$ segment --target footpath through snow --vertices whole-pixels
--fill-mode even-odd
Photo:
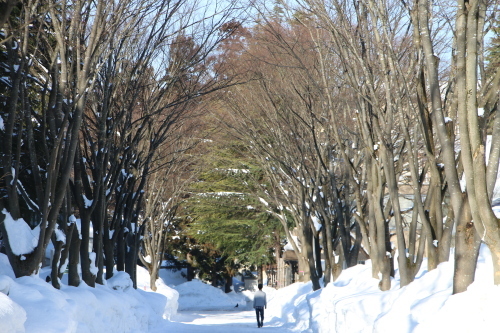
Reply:
[[[224,333],[247,332],[261,332],[267,330],[272,330],[272,332],[293,332],[292,330],[283,328],[281,323],[277,323],[265,320],[264,328],[257,328],[255,312],[252,310],[238,311],[217,311],[203,312],[183,311],[173,317],[172,322],[167,325],[168,332],[179,333],[191,332],[195,333],[200,332]],[[164,330],[156,333],[165,332],[165,328]]]

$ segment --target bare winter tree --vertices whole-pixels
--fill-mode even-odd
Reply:
[[[5,129],[2,133],[2,172],[5,176],[5,193],[1,203],[3,212],[0,216],[7,223],[0,223],[7,244],[6,248],[10,261],[17,276],[29,275],[38,271],[48,245],[60,217],[60,210],[68,195],[68,184],[78,143],[78,135],[89,90],[100,66],[99,57],[107,52],[106,41],[117,30],[120,10],[115,3],[87,1],[70,2],[60,1],[23,1],[20,5],[21,11],[16,21],[23,29],[6,29],[7,59],[5,63],[10,72],[8,107],[1,117],[6,119]],[[33,229],[33,249],[18,249],[14,238],[18,228]]]
[[[368,210],[367,214],[370,233],[370,253],[374,266],[374,276],[382,273],[381,289],[389,288],[389,278],[392,263],[383,257],[392,252],[389,241],[388,222],[394,220],[399,268],[402,286],[411,282],[418,271],[426,248],[430,270],[441,261],[447,260],[451,243],[452,217],[443,221],[444,189],[443,178],[438,159],[439,152],[432,134],[432,126],[425,111],[421,107],[421,102],[414,93],[419,88],[419,60],[412,34],[411,17],[400,4],[392,2],[376,2],[366,1],[353,3],[334,1],[306,1],[303,5],[315,15],[323,27],[331,33],[334,47],[341,58],[351,91],[356,91],[359,126],[364,142],[366,168]],[[410,222],[405,221],[400,202],[403,192],[401,186],[406,182],[402,176],[408,177],[410,193],[413,197],[413,214]],[[430,179],[430,186],[421,185]],[[389,200],[386,204],[384,199],[387,192]]]
[[[7,109],[2,109],[2,174],[1,229],[9,257],[17,276],[29,275],[37,271],[51,238],[55,247],[52,282],[58,288],[58,279],[68,266],[71,285],[80,284],[79,266],[84,280],[90,286],[103,282],[104,265],[108,279],[113,273],[114,266],[127,271],[134,281],[140,240],[145,226],[143,213],[146,184],[151,174],[178,161],[165,159],[165,144],[172,143],[188,119],[198,114],[202,107],[198,99],[228,83],[217,81],[211,55],[217,44],[229,36],[230,32],[221,32],[218,28],[230,19],[232,5],[198,7],[187,1],[180,2],[139,0],[107,3],[102,1],[52,2],[22,2],[21,14],[10,22],[2,40],[2,71],[8,74],[9,80],[2,80],[1,90],[6,92]],[[33,248],[17,248],[15,238],[20,230],[33,230]],[[94,241],[89,250],[91,235]]]
[[[500,277],[498,261],[498,220],[492,212],[491,203],[492,192],[498,171],[499,136],[498,117],[492,115],[498,100],[498,73],[486,78],[484,68],[484,41],[488,26],[488,17],[498,9],[498,4],[486,1],[456,1],[457,11],[453,18],[455,25],[453,32],[454,37],[453,58],[454,69],[450,74],[447,93],[443,95],[441,89],[442,84],[438,75],[439,63],[434,52],[433,28],[428,19],[434,13],[427,2],[417,2],[413,9],[418,28],[415,33],[415,37],[420,43],[425,61],[425,83],[429,93],[428,108],[432,110],[433,120],[437,127],[436,133],[443,150],[444,169],[449,186],[451,203],[457,230],[456,253],[456,265],[454,281],[454,292],[464,291],[473,280],[480,240],[485,242],[492,252],[495,271],[495,284],[500,283]],[[487,134],[492,134],[489,164],[486,158]],[[455,140],[458,136],[460,144],[460,160],[456,163],[456,149]],[[465,189],[461,188],[462,166],[464,171]]]
[[[216,80],[217,71],[213,69],[211,52],[231,33],[220,33],[219,27],[230,18],[231,7],[226,7],[217,15],[198,18],[195,14],[199,9],[191,7],[189,2],[179,2],[173,7],[168,0],[141,7],[149,9],[144,14],[145,20],[138,23],[137,28],[141,33],[135,33],[130,41],[118,40],[113,54],[107,59],[93,100],[89,105],[83,135],[81,160],[82,180],[92,205],[87,208],[85,199],[80,202],[81,209],[89,209],[93,211],[84,229],[88,230],[91,222],[93,229],[93,251],[96,255],[97,275],[91,274],[86,247],[82,245],[82,265],[85,279],[102,283],[105,266],[107,279],[112,276],[115,263],[118,270],[126,270],[135,282],[135,267],[144,230],[149,225],[144,221],[157,221],[156,216],[148,216],[144,209],[153,212],[146,202],[148,185],[150,175],[164,172],[179,166],[172,165],[184,160],[178,156],[190,147],[177,146],[178,152],[168,147],[175,147],[176,142],[187,142],[182,133],[187,134],[190,119],[198,116],[203,106],[200,98],[228,84]],[[94,181],[85,183],[86,176]],[[85,234],[81,241],[87,243]]]
[[[315,289],[319,288],[319,279],[322,275],[320,238],[323,242],[324,253],[327,270],[325,278],[329,281],[334,268],[337,276],[346,257],[348,265],[356,264],[362,238],[360,225],[351,219],[352,201],[349,183],[350,179],[337,161],[342,157],[334,151],[341,147],[334,140],[334,133],[328,121],[332,115],[325,106],[327,102],[320,75],[338,75],[330,65],[328,74],[317,64],[322,60],[309,30],[298,20],[291,21],[289,26],[278,20],[269,20],[257,28],[244,57],[239,58],[240,62],[249,61],[242,71],[248,70],[253,80],[244,86],[233,89],[225,97],[231,110],[229,114],[237,118],[233,123],[242,139],[250,141],[255,157],[268,172],[268,178],[272,185],[263,195],[272,203],[274,213],[280,219],[289,239],[299,258],[304,280],[312,279]],[[301,248],[294,242],[290,225],[298,232]],[[342,258],[340,262],[335,261],[335,251]]]
[[[188,132],[182,131],[174,139],[170,144],[170,152],[163,158],[167,159],[167,166],[163,167],[152,174],[148,182],[146,191],[147,197],[144,202],[143,218],[140,223],[145,225],[144,233],[140,247],[139,258],[150,273],[150,286],[152,290],[156,290],[156,282],[161,263],[164,258],[164,252],[169,232],[171,237],[176,236],[171,234],[173,231],[172,225],[178,214],[177,210],[182,200],[186,185],[191,181],[191,177],[188,173],[191,161],[185,153],[192,145]]]

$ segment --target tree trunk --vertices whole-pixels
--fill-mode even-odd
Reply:
[[[232,277],[229,273],[226,277],[225,286],[225,293],[230,293],[232,290],[233,283],[232,282]]]
[[[82,279],[87,285],[91,287],[95,287],[95,276],[91,270],[91,261],[89,256],[90,236],[90,217],[88,212],[84,211],[81,214],[81,240],[80,249],[81,265]]]
[[[187,281],[191,281],[195,278],[194,269],[192,265],[193,263],[192,256],[189,252],[186,257],[187,265]]]
[[[60,289],[59,276],[59,266],[63,243],[62,241],[56,241],[54,247],[54,255],[51,264],[51,278],[52,286],[57,289]],[[53,238],[55,241],[55,236]]]
[[[125,235],[123,227],[120,227],[118,234],[117,241],[117,258],[116,267],[118,271],[125,271],[125,262],[126,252]]]
[[[391,150],[387,149],[386,145],[381,145],[381,158],[384,168],[384,173],[386,177],[388,190],[393,210],[396,229],[397,241],[398,259],[400,278],[400,285],[403,287],[409,284],[413,280],[409,273],[408,265],[408,261],[406,257],[406,243],[404,235],[403,224],[401,213],[399,198],[399,193],[393,161],[395,160]]]
[[[152,291],[157,291],[156,282],[158,278],[158,265],[152,265],[150,275],[150,287]]]
[[[331,239],[331,237],[327,237],[327,234],[326,229],[331,227],[328,225],[323,225],[322,230],[323,251],[325,256],[324,260],[325,264],[324,279],[324,286],[326,287],[330,282],[332,278],[332,263],[334,263],[333,254],[333,250],[331,250],[333,243]],[[331,245],[329,244],[331,241]]]
[[[218,264],[214,263],[212,268],[211,277],[211,284],[213,287],[217,287],[218,279],[217,269],[217,265]]]
[[[68,267],[69,263],[69,253],[72,246],[72,236],[75,225],[74,223],[70,223],[72,224],[66,228],[66,242],[64,245],[62,253],[58,270],[59,275],[59,279],[62,279],[64,272]],[[62,269],[64,265],[66,265],[66,269]]]
[[[303,231],[302,244],[302,251],[304,251],[305,257],[307,259],[306,264],[308,268],[309,276],[310,281],[311,281],[313,286],[313,290],[317,290],[321,288],[315,265],[313,250],[313,237],[312,232],[309,226],[306,226]]]
[[[133,282],[133,286],[135,290],[137,286],[136,270],[138,258],[138,246],[137,242],[136,235],[131,232],[128,232],[126,238],[127,246],[126,250],[125,265],[125,270],[129,275]]]
[[[80,254],[80,250],[81,242],[78,230],[79,228],[73,227],[70,235],[71,239],[71,246],[69,250],[68,278],[68,284],[75,287],[79,286],[81,282],[79,272],[78,273]],[[72,223],[75,224],[76,222]]]
[[[95,282],[102,285],[104,283],[103,279],[104,273],[104,238],[104,221],[106,218],[105,208],[104,204],[106,199],[105,196],[100,193],[96,193],[96,199],[98,202],[95,207],[92,213],[93,235],[93,248],[96,255],[96,265],[98,269]],[[108,234],[108,230],[106,230],[106,234]]]
[[[372,163],[370,172],[371,172],[372,191],[371,196],[369,192],[369,201],[370,209],[373,209],[373,216],[376,221],[371,221],[375,228],[374,232],[376,237],[376,247],[372,248],[372,260],[376,259],[379,272],[373,272],[375,278],[380,278],[379,286],[382,291],[390,290],[391,285],[391,281],[390,279],[392,270],[390,261],[392,260],[391,253],[389,235],[388,224],[385,220],[381,205],[382,203],[382,193],[383,189],[379,171],[377,167],[376,163]]]
[[[321,254],[321,250],[319,238],[319,233],[317,233],[314,237],[314,250],[315,254],[314,256],[316,263],[316,272],[318,279],[322,279],[320,278],[323,277],[323,272]]]
[[[474,280],[481,241],[472,221],[468,200],[465,198],[463,202],[462,211],[458,213],[460,217],[457,222],[455,248],[455,265],[453,281],[453,292],[454,294],[466,291],[468,287]]]
[[[105,224],[105,234],[103,238],[103,243],[104,257],[106,270],[106,274],[105,279],[110,279],[113,275],[114,268],[115,262],[115,255],[114,251],[115,241],[117,237],[118,233],[115,234],[111,237],[109,237],[110,230],[109,229],[109,225],[106,219]]]

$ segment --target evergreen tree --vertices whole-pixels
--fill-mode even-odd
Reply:
[[[201,273],[206,275],[201,261],[207,262],[212,260],[211,270],[216,266],[220,270],[218,278],[228,280],[240,268],[274,263],[274,256],[273,251],[281,246],[281,226],[274,216],[268,212],[257,197],[253,195],[260,183],[264,182],[263,174],[259,168],[249,162],[247,147],[241,142],[224,137],[215,141],[206,141],[207,153],[202,158],[198,180],[191,187],[193,194],[186,207],[189,217],[187,235],[195,241],[198,248],[205,249],[191,252],[197,255],[197,263]],[[201,259],[200,254],[208,254],[214,257],[208,259]]]

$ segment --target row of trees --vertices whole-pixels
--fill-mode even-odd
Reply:
[[[269,203],[269,209],[281,222],[304,270],[303,280],[312,280],[314,290],[318,289],[323,272],[319,258],[322,249],[325,261],[325,283],[336,277],[342,268],[355,265],[361,249],[368,253],[373,263],[373,278],[380,278],[380,288],[388,291],[396,259],[403,287],[416,277],[425,255],[429,270],[449,259],[454,246],[455,263],[454,292],[464,291],[473,280],[480,242],[484,242],[492,252],[496,284],[500,283],[500,222],[492,210],[493,191],[498,172],[500,152],[500,119],[498,112],[500,73],[494,47],[486,43],[498,22],[498,3],[491,1],[451,1],[438,4],[428,1],[373,1],[301,0],[289,5],[279,1],[272,9],[260,2],[255,8],[257,25],[248,31],[240,26],[239,33],[247,38],[236,40],[234,48],[243,50],[228,57],[225,69],[232,75],[238,74],[248,78],[248,84],[227,89],[221,97],[226,103],[226,118],[234,117],[227,124],[242,141],[249,142],[253,156],[267,173],[271,186],[261,188],[259,195]],[[412,201],[411,212],[400,205],[403,196]],[[301,247],[292,240],[290,228],[298,230]]]
[[[260,264],[280,255],[281,228],[298,255],[304,280],[312,280],[314,289],[319,289],[321,277],[327,284],[345,268],[357,264],[360,250],[372,258],[374,278],[380,278],[380,289],[388,290],[397,259],[402,287],[413,281],[426,255],[430,270],[449,258],[455,247],[455,292],[463,291],[472,282],[480,243],[484,242],[491,249],[495,270],[495,283],[500,283],[500,225],[491,208],[500,154],[500,118],[497,113],[500,78],[496,49],[486,44],[488,34],[496,34],[498,3],[489,0],[453,1],[438,5],[428,1],[400,2],[396,1],[302,0],[267,8],[265,3],[254,3],[255,23],[251,28],[229,19],[234,5],[198,7],[187,1],[43,1],[2,2],[0,60],[1,172],[0,231],[7,254],[17,277],[37,273],[50,241],[55,247],[51,282],[58,288],[59,279],[67,269],[71,285],[100,283],[112,276],[114,267],[128,272],[134,280],[137,259],[150,269],[153,285],[165,246],[178,250],[185,245],[186,259],[200,266],[209,263],[206,272],[226,271],[225,277],[230,277],[236,261]],[[224,158],[210,161],[188,189],[194,168],[205,162],[192,162],[198,153],[187,154],[200,140],[200,116],[209,105],[232,132],[233,137],[209,146],[215,150]],[[16,234],[23,229],[34,235],[28,248],[18,246]],[[412,201],[411,216],[400,203],[403,196]],[[239,192],[220,200],[216,192]],[[300,244],[293,241],[292,232],[299,234]]]
[[[10,10],[2,11],[0,52],[1,90],[0,166],[1,170],[0,231],[2,242],[17,277],[38,273],[50,241],[54,244],[51,279],[53,285],[59,288],[59,279],[67,270],[70,285],[79,285],[81,279],[90,287],[112,276],[114,268],[127,271],[135,282],[135,271],[138,258],[151,270],[153,287],[168,227],[175,216],[183,189],[189,179],[190,157],[186,153],[199,139],[195,135],[204,106],[202,97],[227,85],[229,81],[217,80],[216,60],[212,53],[233,31],[221,28],[233,11],[232,5],[203,7],[188,1],[135,0],[131,1],[27,1],[1,3]],[[32,237],[23,241],[34,246],[21,248],[17,245],[20,230],[29,230]]]

